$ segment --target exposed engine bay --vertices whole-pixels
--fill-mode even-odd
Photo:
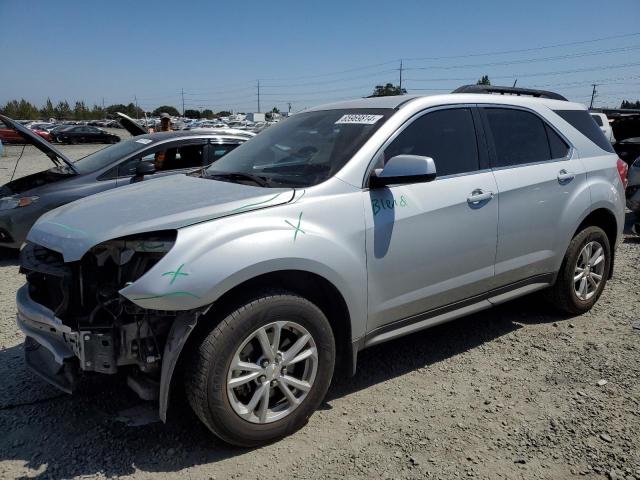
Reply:
[[[141,308],[119,294],[119,290],[136,281],[157,263],[175,243],[176,231],[155,232],[151,235],[138,235],[110,241],[97,245],[87,252],[80,261],[65,263],[60,253],[32,243],[27,243],[20,253],[20,271],[26,275],[29,295],[33,301],[51,310],[62,323],[65,341],[75,353],[71,374],[65,374],[72,385],[76,382],[76,373],[93,372],[113,375],[125,369],[130,375],[127,383],[144,399],[154,399],[153,388],[148,385],[159,381],[163,349],[171,326],[178,312],[149,310]]]
[[[22,193],[43,185],[57,182],[75,175],[74,173],[67,169],[60,167],[55,167],[50,169],[13,180],[3,186],[0,186],[0,198]]]

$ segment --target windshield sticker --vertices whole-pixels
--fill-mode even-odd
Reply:
[[[150,143],[154,140],[148,139],[142,138],[144,139],[139,139],[135,141],[138,143],[140,143],[146,145]]]
[[[356,124],[373,125],[383,117],[383,115],[359,114],[345,114],[339,119],[334,124]]]

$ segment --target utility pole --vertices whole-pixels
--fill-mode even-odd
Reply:
[[[592,92],[591,99],[589,109],[592,109],[595,96],[596,96],[596,88],[598,84],[592,84],[593,90],[592,88]]]
[[[291,110],[292,106],[291,102],[288,102],[288,114],[290,115]]]
[[[258,79],[257,84],[257,111],[259,114],[261,109],[260,106],[260,82]]]
[[[518,79],[516,78],[513,84],[513,88],[515,88],[517,83]]]
[[[182,87],[181,91],[182,103],[182,116],[184,117],[185,112],[184,99],[184,90]]]
[[[402,80],[403,66],[403,62],[401,58],[400,62],[399,75],[399,86],[401,93],[402,91]]]
[[[136,119],[140,118],[139,117],[138,109],[137,96],[134,95],[135,108],[136,112]]]

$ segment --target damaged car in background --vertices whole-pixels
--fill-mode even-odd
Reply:
[[[238,135],[231,132],[219,132],[211,130],[184,132],[168,132],[148,134],[140,126],[126,125],[133,138],[102,149],[76,161],[72,161],[60,150],[33,131],[6,116],[0,115],[1,120],[28,143],[34,146],[46,155],[54,165],[50,169],[10,181],[0,187],[0,247],[19,248],[24,241],[31,226],[45,212],[93,194],[136,182],[174,174],[184,174],[211,164],[248,139],[246,135]],[[14,174],[20,162],[18,158]],[[0,159],[0,163],[8,160]]]
[[[360,99],[309,109],[270,127],[208,167],[190,175],[174,175],[93,195],[43,215],[32,228],[20,256],[20,268],[28,281],[17,293],[17,323],[26,335],[25,358],[31,369],[66,392],[78,392],[86,375],[119,373],[143,399],[158,399],[160,418],[166,421],[171,398],[184,393],[191,408],[210,430],[225,441],[242,446],[262,445],[299,430],[323,401],[335,371],[355,372],[358,351],[544,289],[553,305],[573,315],[591,310],[611,275],[616,246],[622,236],[626,168],[582,105],[569,102],[558,94],[516,88],[473,85],[458,93],[428,97],[398,96]]]

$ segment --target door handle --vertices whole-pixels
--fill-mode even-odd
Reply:
[[[484,192],[480,189],[475,189],[467,198],[467,202],[473,205],[477,205],[482,202],[491,200],[495,194],[492,191]]]
[[[557,178],[558,182],[562,184],[571,182],[575,177],[575,173],[569,172],[567,172],[567,171],[563,169],[558,172]]]

